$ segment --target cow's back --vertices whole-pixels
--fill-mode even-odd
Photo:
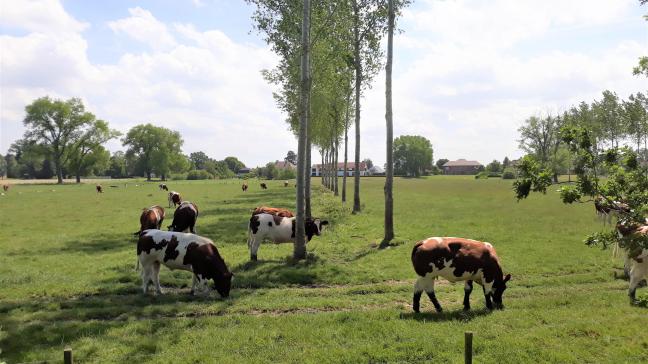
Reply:
[[[137,252],[143,264],[157,262],[165,265],[172,269],[180,269],[192,271],[191,266],[197,260],[196,255],[191,253],[191,250],[206,245],[214,246],[211,240],[194,234],[177,232],[172,232],[157,230],[146,230],[140,236],[138,241]]]
[[[420,276],[425,276],[427,273],[434,272],[445,277],[449,273],[445,271],[452,271],[453,277],[464,277],[468,275],[478,274],[482,270],[490,276],[492,271],[498,270],[499,264],[496,254],[491,244],[463,238],[443,237],[433,237],[422,241],[416,244],[412,253],[412,263],[416,273]]]

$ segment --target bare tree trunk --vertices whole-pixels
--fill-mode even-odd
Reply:
[[[342,196],[341,198],[342,202],[346,202],[347,182],[347,175],[348,153],[348,131],[350,100],[350,91],[347,97],[347,104],[345,120],[344,150],[343,178],[342,185]]]
[[[384,189],[385,201],[384,232],[384,238],[380,246],[385,248],[394,237],[393,214],[393,123],[392,100],[392,80],[393,48],[394,10],[394,0],[388,0],[388,33],[386,71],[386,112],[385,116],[386,120],[386,177]]]
[[[321,184],[324,185],[324,177],[323,173],[324,161],[324,149],[320,149],[321,159],[321,163],[319,171],[319,176],[321,180]]]
[[[339,138],[336,137],[335,143],[334,156],[334,164],[333,162],[334,168],[334,194],[335,196],[339,196],[338,182],[338,158],[339,142]]]
[[[300,66],[301,72],[300,109],[298,152],[297,184],[296,199],[296,222],[293,258],[297,260],[306,258],[305,220],[305,173],[307,139],[309,101],[309,69],[310,37],[309,33],[310,27],[310,0],[304,0],[303,4],[301,44],[301,62]]]
[[[55,156],[55,166],[57,177],[57,183],[59,184],[63,184],[63,176],[62,171],[61,160],[60,156]]]
[[[360,163],[360,101],[361,93],[362,71],[360,56],[360,43],[359,24],[357,4],[354,4],[354,48],[355,84],[355,150],[354,185],[354,203],[352,213],[359,213],[361,210],[360,195],[360,175],[359,171]]]
[[[80,172],[80,170],[77,170],[76,173],[76,182],[77,184],[81,183]]]
[[[307,129],[307,143],[306,152],[305,175],[305,217],[311,217],[311,157],[312,159],[311,152],[312,147],[311,138],[311,126],[309,121]],[[307,119],[310,120],[311,114],[310,105],[310,101],[307,112]],[[309,77],[308,91],[309,93],[309,101],[310,99],[310,94],[311,82]],[[309,75],[310,73],[310,64],[309,66]]]

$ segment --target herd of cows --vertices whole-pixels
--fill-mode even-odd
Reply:
[[[159,189],[167,192],[168,208],[175,208],[171,225],[166,228],[170,231],[161,231],[166,209],[158,205],[143,209],[140,216],[140,229],[133,235],[138,236],[137,249],[138,263],[141,267],[142,289],[146,295],[150,284],[154,285],[156,293],[161,294],[159,275],[161,264],[172,269],[186,270],[193,273],[192,295],[200,291],[207,293],[208,280],[213,280],[215,290],[223,297],[228,297],[233,276],[212,240],[196,234],[196,224],[199,214],[196,204],[182,199],[179,193],[168,190],[167,184],[160,184]],[[469,298],[473,288],[473,282],[482,286],[487,309],[503,309],[502,296],[512,275],[504,273],[500,261],[492,244],[464,238],[446,237],[432,237],[416,243],[412,251],[411,260],[414,270],[418,276],[414,286],[413,311],[419,312],[422,293],[426,293],[438,313],[442,308],[436,297],[434,288],[436,279],[441,276],[451,282],[464,281],[464,310],[470,310]],[[292,212],[283,208],[260,206],[253,209],[248,225],[248,246],[251,261],[256,261],[259,248],[263,240],[278,243],[294,242],[296,218]],[[648,218],[643,226],[631,225],[618,217],[630,211],[627,204],[607,201],[598,196],[594,201],[597,215],[606,223],[611,223],[613,217],[617,217],[616,229],[620,238],[635,236],[648,236]],[[628,293],[632,302],[636,301],[636,290],[648,275],[648,248],[637,252],[624,251],[624,270],[630,281]],[[307,241],[321,234],[328,221],[308,216],[304,221]],[[246,181],[242,185],[242,191],[246,192],[249,187]],[[102,185],[96,185],[97,193],[103,193]],[[261,189],[269,189],[265,183],[260,183]],[[9,185],[3,185],[4,192],[8,191]]]

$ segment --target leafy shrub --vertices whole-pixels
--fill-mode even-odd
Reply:
[[[173,173],[175,174],[171,174],[169,177],[170,180],[186,180],[187,178],[187,174],[183,173]]]
[[[475,179],[487,179],[489,176],[489,172],[485,171],[482,171],[475,175]]]
[[[192,170],[188,172],[187,176],[187,180],[199,180],[210,179],[214,177],[208,172],[204,170]]]
[[[515,171],[513,169],[507,168],[502,175],[502,179],[515,179],[516,177]]]

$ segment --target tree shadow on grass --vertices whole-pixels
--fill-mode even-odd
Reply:
[[[481,309],[466,311],[462,310],[448,311],[444,311],[440,313],[434,312],[420,312],[422,313],[411,312],[401,313],[400,319],[407,320],[413,320],[421,322],[427,322],[429,321],[434,322],[457,321],[467,322],[472,320],[475,318],[490,315],[492,311],[485,308]]]
[[[274,288],[283,286],[298,285],[312,285],[320,282],[319,274],[313,270],[316,266],[324,264],[317,255],[309,254],[306,260],[293,261],[291,256],[278,260],[269,260],[249,261],[235,266],[232,270],[235,275],[236,286],[242,288]],[[332,274],[336,274],[340,271],[331,265]]]

